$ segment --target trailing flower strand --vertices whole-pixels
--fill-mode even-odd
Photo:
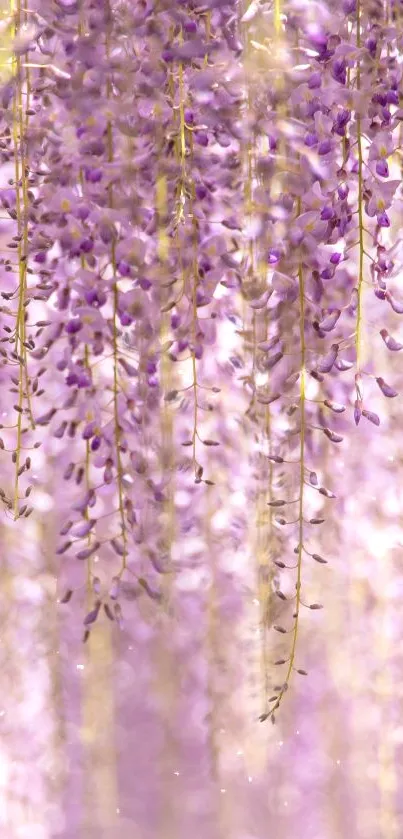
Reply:
[[[359,242],[357,304],[355,345],[356,349],[356,364],[357,374],[360,374],[361,358],[362,328],[362,303],[364,276],[364,231],[363,208],[363,161],[362,138],[361,117],[357,115],[356,123],[357,133],[358,175],[358,226]],[[357,51],[361,50],[361,0],[356,0],[356,43]],[[356,83],[357,91],[360,92],[361,88],[361,77],[360,58],[358,55],[357,60]]]

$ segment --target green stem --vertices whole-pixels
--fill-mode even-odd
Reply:
[[[193,269],[192,296],[192,346],[191,350],[192,372],[193,408],[192,458],[195,477],[197,477],[197,461],[196,454],[197,434],[198,412],[198,392],[197,370],[195,350],[197,323],[197,301],[196,297],[198,272],[197,259],[197,247],[198,243],[197,230],[193,220],[193,233],[195,252],[194,250]],[[182,177],[181,179],[182,183],[181,188],[183,191],[186,180],[186,137],[185,114],[185,97],[184,86],[183,65],[179,64],[179,106],[180,128],[180,156]],[[194,184],[192,182],[191,186],[190,213],[193,218],[193,204],[195,196]],[[193,150],[192,136],[191,138],[191,154]],[[179,40],[182,40],[182,32]]]
[[[363,167],[362,139],[361,126],[361,118],[357,115],[357,139],[358,161],[358,210],[359,232],[359,257],[358,286],[357,290],[358,294],[355,347],[356,349],[356,361],[357,373],[360,369],[361,357],[362,323],[362,303],[364,276],[364,232],[363,209],[362,199],[363,185],[363,177],[362,173]],[[361,45],[360,14],[360,0],[357,0],[357,19],[356,24],[357,28],[356,39],[356,44],[358,50]],[[357,90],[360,90],[360,66],[358,62],[357,69]]]
[[[296,650],[299,631],[299,625],[301,604],[302,564],[304,529],[304,519],[303,512],[304,508],[305,468],[305,440],[306,426],[305,405],[306,401],[305,384],[306,371],[305,367],[306,355],[305,332],[305,302],[303,268],[300,262],[298,273],[299,284],[300,318],[301,369],[300,376],[300,426],[299,488],[298,543],[297,574],[295,602],[294,623],[292,631],[292,642],[287,671],[282,689],[279,694],[278,698],[269,715],[273,717],[274,713],[279,707],[285,693],[288,688],[291,675],[295,665]]]
[[[300,328],[301,356],[300,393],[300,420],[301,424],[300,433],[300,443],[299,506],[299,514],[298,518],[299,524],[298,556],[297,565],[296,600],[295,614],[292,644],[286,680],[287,684],[294,665],[296,648],[299,626],[299,619],[301,600],[302,557],[303,549],[304,523],[303,511],[304,501],[305,473],[305,432],[306,428],[305,405],[306,400],[305,389],[305,358],[306,354],[305,341],[305,309],[303,267],[300,263],[299,270]]]
[[[113,357],[113,400],[114,430],[116,454],[117,476],[118,506],[121,524],[123,545],[123,554],[121,567],[118,576],[122,575],[127,565],[127,533],[125,516],[122,480],[123,472],[121,454],[121,432],[119,420],[119,410],[118,401],[119,393],[118,370],[118,342],[119,334],[117,321],[118,316],[119,291],[116,276],[116,247],[114,239],[111,246],[111,263],[114,281],[113,286],[113,335],[112,339]],[[107,131],[108,160],[111,164],[114,160],[113,141],[113,130],[111,122],[107,122]],[[108,29],[106,37],[106,54],[109,61],[110,55],[110,34]],[[110,99],[112,95],[112,84],[108,75],[107,88],[107,95]],[[113,208],[113,190],[111,184],[108,189],[110,207]]]

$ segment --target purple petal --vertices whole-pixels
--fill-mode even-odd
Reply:
[[[399,351],[403,348],[403,344],[398,342],[390,335],[386,329],[381,329],[380,334],[385,344],[390,351]]]
[[[386,383],[382,377],[376,377],[376,381],[380,389],[385,397],[392,398],[398,396],[398,392],[393,388]]]
[[[363,409],[362,414],[367,420],[368,420],[375,425],[378,426],[380,425],[380,420],[379,416],[375,413],[370,411],[364,410]]]
[[[337,344],[333,344],[330,349],[328,353],[317,366],[317,370],[321,373],[328,373],[332,368],[337,358],[338,350],[339,348]]]
[[[341,310],[337,309],[325,316],[322,321],[319,322],[319,328],[324,331],[327,332],[331,331],[335,326],[341,314]]]
[[[343,404],[334,402],[326,399],[325,401],[324,399],[324,404],[331,410],[336,413],[343,413],[346,409],[344,405]]]
[[[94,609],[88,613],[84,619],[84,625],[87,626],[95,622],[97,619],[99,612],[100,606],[100,602],[98,602]]]
[[[393,297],[391,293],[387,291],[386,290],[385,296],[395,313],[399,314],[403,314],[403,304],[398,303]]]
[[[335,362],[335,366],[340,372],[344,372],[351,369],[353,366],[353,362],[351,362],[345,359],[337,359]]]
[[[324,434],[328,437],[328,439],[335,443],[339,443],[343,441],[343,437],[330,429],[326,428],[323,429]]]

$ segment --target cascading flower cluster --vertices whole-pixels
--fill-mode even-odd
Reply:
[[[395,354],[403,345],[394,335],[394,316],[403,313],[398,284],[402,253],[393,213],[400,208],[400,110],[402,32],[397,12],[366,0],[306,4],[301,0],[243,5],[232,0],[116,2],[112,0],[31,0],[24,9],[18,0],[6,21],[15,39],[12,66],[2,88],[0,149],[5,186],[1,192],[6,255],[2,260],[1,353],[2,358],[4,479],[1,497],[7,513],[17,519],[35,512],[35,486],[43,485],[46,469],[57,470],[58,553],[64,587],[62,604],[85,592],[84,640],[102,614],[121,626],[128,600],[149,596],[157,608],[174,608],[177,584],[196,588],[203,576],[239,604],[246,564],[260,603],[264,697],[260,719],[274,718],[295,672],[305,674],[297,643],[303,608],[320,609],[303,586],[306,562],[327,563],[320,550],[320,527],[343,486],[328,486],[320,474],[323,451],[332,446],[336,460],[355,424],[380,425],[382,401],[398,395],[382,369],[382,346]],[[273,668],[268,627],[289,638]],[[228,574],[231,554],[238,572]],[[367,340],[374,321],[376,338]]]

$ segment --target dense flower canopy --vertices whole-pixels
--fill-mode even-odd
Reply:
[[[399,431],[403,302],[401,229],[402,11],[394,0],[322,0],[251,0],[76,0],[14,0],[2,19],[1,123],[2,219],[0,338],[2,401],[2,476],[0,495],[4,512],[4,541],[13,540],[8,564],[28,579],[42,573],[58,585],[46,594],[52,640],[68,662],[83,642],[89,672],[101,679],[112,649],[137,649],[135,711],[131,725],[148,733],[149,762],[170,762],[170,747],[186,764],[188,807],[181,823],[184,836],[197,816],[206,839],[225,836],[227,821],[215,799],[227,792],[217,779],[220,733],[231,732],[221,749],[232,755],[237,732],[254,725],[260,733],[281,717],[295,688],[305,698],[317,683],[311,673],[324,666],[318,642],[303,643],[324,603],[354,586],[350,555],[364,577],[362,554],[371,550],[365,530],[354,523],[374,521],[375,564],[385,551],[397,547]],[[176,781],[170,769],[170,786],[160,777],[139,795],[137,821],[146,839],[157,829],[141,797],[158,796],[167,839],[180,839],[170,807]],[[83,722],[91,718],[95,702],[89,678]],[[257,808],[263,778],[244,800]],[[51,836],[76,836],[73,822]],[[120,700],[130,718],[128,685]],[[241,839],[264,839],[258,832],[237,834]],[[95,820],[84,836],[100,836]],[[35,544],[28,568],[25,544]],[[340,564],[335,579],[328,574],[332,562]],[[205,782],[191,772],[199,762]],[[325,836],[319,824],[308,837]],[[181,714],[193,723],[181,729]]]

